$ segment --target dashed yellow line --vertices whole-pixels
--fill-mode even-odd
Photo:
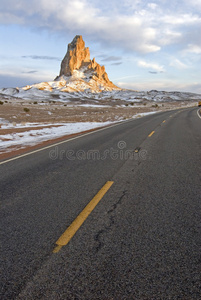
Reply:
[[[167,121],[165,120],[162,122],[165,123]]]
[[[67,245],[72,238],[84,222],[97,205],[106,193],[110,188],[114,182],[112,181],[108,181],[94,197],[83,210],[72,223],[55,243],[57,246],[54,248],[53,253],[57,253],[63,246]]]
[[[152,131],[148,136],[149,137],[151,137],[155,132],[156,131]]]

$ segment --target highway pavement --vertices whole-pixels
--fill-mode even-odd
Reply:
[[[186,108],[172,111],[161,112],[138,119],[130,120],[47,147],[0,163],[0,196],[1,248],[0,263],[1,267],[0,292],[0,299],[104,299],[201,299],[201,119],[198,113],[198,108]]]

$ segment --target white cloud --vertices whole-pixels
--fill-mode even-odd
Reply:
[[[62,0],[58,1],[48,0],[32,0],[28,2],[24,0],[19,1],[9,0],[0,3],[0,10],[5,12],[0,17],[0,21],[3,23],[15,23],[45,28],[55,31],[60,31],[81,32],[92,38],[100,41],[105,44],[116,46],[121,46],[122,49],[136,51],[140,53],[147,53],[159,51],[160,47],[158,39],[158,25],[153,23],[154,17],[148,14],[146,10],[134,10],[131,15],[127,10],[123,12],[119,11],[114,15],[106,13],[99,8],[95,6],[96,3],[85,0]],[[109,12],[111,8],[109,3],[107,3]],[[134,4],[139,6],[139,0]],[[7,18],[5,19],[5,14],[7,14]]]
[[[201,23],[201,19],[198,15],[188,14],[177,14],[173,13],[172,15],[168,15],[164,16],[164,23],[167,23],[171,25],[190,25],[197,24]]]
[[[0,7],[0,22],[4,24],[19,24],[27,26],[46,28],[52,31],[69,32],[86,35],[93,40],[99,41],[105,45],[111,45],[115,47],[121,47],[122,50],[131,50],[140,53],[148,53],[160,51],[163,46],[181,43],[185,44],[190,35],[195,39],[193,32],[195,32],[193,26],[197,26],[201,24],[201,17],[194,12],[194,7],[188,3],[188,10],[192,9],[192,12],[184,13],[173,10],[174,6],[183,8],[187,5],[186,0],[170,5],[166,8],[166,1],[145,2],[140,0],[126,0],[122,2],[114,0],[109,1],[101,0],[94,1],[90,0],[28,0],[30,1],[22,0],[18,1],[14,0],[1,0]],[[200,2],[199,0],[193,0],[196,4]],[[193,44],[193,40],[189,41]]]
[[[163,72],[165,71],[164,66],[162,66],[156,63],[147,63],[146,61],[140,60],[138,62],[138,66],[145,68],[146,68],[157,71],[158,72]]]
[[[201,1],[199,0],[194,0],[188,1],[190,0],[185,0],[184,2],[186,6],[186,7],[193,8],[194,6],[195,11],[198,12],[200,11],[201,13]]]
[[[148,8],[150,8],[154,10],[159,6],[155,3],[148,3],[147,7],[148,5]]]
[[[171,67],[174,67],[181,70],[188,68],[189,67],[178,59],[177,60],[176,58],[172,60],[170,64]]]
[[[175,30],[174,31],[169,28],[165,29],[165,27],[162,35],[160,38],[160,44],[163,46],[174,44],[179,42],[177,41],[181,41],[182,37],[182,33]]]
[[[188,53],[199,54],[201,54],[201,46],[199,46],[195,44],[188,44],[187,48],[182,52],[186,54]]]
[[[201,23],[201,0],[191,0],[193,1],[181,0],[170,1],[164,0],[152,0],[148,1],[138,0],[126,0],[122,1],[112,0],[56,0],[0,0],[0,23],[7,25],[10,24],[18,24],[39,33],[43,30],[62,36],[62,39],[72,37],[76,34],[82,34],[84,39],[87,39],[87,46],[90,46],[90,42],[103,49],[107,56],[120,56],[124,57],[121,68],[128,63],[129,59],[135,61],[132,66],[135,71],[136,57],[138,57],[138,66],[144,68],[152,72],[163,72],[171,66],[177,67],[178,77],[183,73],[178,71],[188,67],[191,71],[193,63],[196,71],[192,76],[199,76],[200,72],[199,68],[201,49],[200,29]],[[122,78],[122,74],[127,74],[125,70],[121,73],[115,75]],[[166,66],[165,64],[169,64],[169,58],[172,58],[171,65]],[[54,56],[61,54],[51,53],[48,54]],[[41,56],[41,53],[33,52],[37,55]],[[26,41],[19,41],[19,43],[26,43]],[[171,57],[174,52],[174,58]],[[27,52],[26,55],[31,53]]]

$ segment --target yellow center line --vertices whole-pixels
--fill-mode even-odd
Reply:
[[[152,131],[148,136],[149,137],[151,137],[155,132],[156,131]]]
[[[108,181],[94,197],[83,210],[72,223],[55,243],[57,246],[54,248],[53,253],[57,253],[63,246],[67,245],[72,238],[81,226],[103,197],[110,188],[114,182],[112,181]]]
[[[162,122],[165,123],[167,121],[165,120]]]

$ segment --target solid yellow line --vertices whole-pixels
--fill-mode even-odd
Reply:
[[[54,253],[58,253],[62,247],[62,246],[57,245],[54,249],[53,252]]]
[[[151,137],[155,132],[156,131],[152,131],[149,135],[148,137]]]
[[[167,121],[165,120],[162,122],[165,123]]]
[[[72,223],[67,229],[56,242],[56,246],[57,245],[53,251],[53,253],[57,253],[62,247],[63,246],[67,245],[68,243],[78,230],[90,214],[100,201],[106,193],[110,188],[114,182],[112,181],[108,181],[94,197],[83,210]]]

